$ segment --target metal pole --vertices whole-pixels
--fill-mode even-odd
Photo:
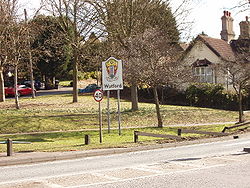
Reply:
[[[120,106],[120,90],[117,90],[118,105],[118,123],[119,135],[121,135],[121,119]]]
[[[108,133],[110,133],[110,99],[109,101],[110,97],[110,90],[108,90],[107,93],[107,113],[108,127]]]
[[[103,139],[102,136],[103,138],[102,131],[102,115],[101,106],[101,102],[99,102],[99,134],[100,142],[101,144]]]

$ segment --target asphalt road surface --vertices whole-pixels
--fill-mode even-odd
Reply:
[[[208,187],[246,188],[250,188],[250,154],[242,152],[244,147],[250,147],[250,133],[244,136],[242,134],[239,139],[234,139],[227,141],[223,141],[168,148],[104,156],[84,158],[83,159],[59,161],[55,162],[40,163],[31,165],[24,165],[4,167],[0,167],[0,188],[58,188],[65,187],[76,188],[80,187],[99,188],[155,188],[188,187],[210,188]]]
[[[73,88],[71,87],[59,87],[59,89],[43,90],[38,90],[37,92],[37,96],[51,95],[66,94],[71,94],[73,92]]]

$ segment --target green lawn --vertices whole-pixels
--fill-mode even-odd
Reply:
[[[68,81],[60,81],[59,84],[61,86],[66,87],[70,86],[70,82],[72,82],[72,80]]]
[[[138,130],[146,132],[152,132],[162,134],[169,134],[176,135],[178,127],[172,127],[169,125],[178,124],[191,124],[198,123],[221,122],[237,121],[237,112],[205,108],[165,105],[161,105],[161,110],[165,128],[161,129],[157,128],[157,121],[154,104],[144,103],[139,104],[140,111],[132,112],[130,110],[131,103],[127,101],[122,100],[121,104],[122,134],[120,137],[116,129],[118,125],[117,120],[117,114],[116,110],[117,104],[117,99],[111,99],[111,128],[115,129],[109,135],[106,130],[102,131],[104,136],[102,145],[99,141],[98,131],[90,131],[86,129],[99,129],[98,116],[98,103],[94,101],[92,95],[79,96],[79,103],[72,103],[72,95],[55,95],[53,96],[42,96],[35,99],[29,98],[20,98],[21,110],[15,110],[15,103],[13,99],[9,99],[5,102],[0,104],[0,142],[9,138],[15,140],[32,142],[32,144],[14,144],[14,151],[57,151],[80,150],[99,148],[120,147],[129,147],[143,144],[141,143],[133,144],[133,131]],[[145,145],[157,142],[169,142],[172,140],[165,140],[149,137],[139,137],[139,139]],[[221,131],[225,125],[208,125],[210,126],[193,127],[191,128],[211,131]],[[46,133],[23,135],[3,135],[5,134],[53,131],[66,131],[69,130],[79,130],[75,132]],[[106,109],[106,101],[105,97],[101,104],[103,111],[103,128],[107,128]],[[91,144],[87,146],[84,143],[84,137],[85,133],[91,135]],[[204,135],[183,134],[187,139],[195,137],[204,137]],[[0,152],[6,151],[6,146],[2,144]],[[127,129],[133,127],[133,129]]]
[[[36,99],[28,98],[21,98],[20,100],[21,110],[15,110],[15,104],[13,99],[9,99],[5,102],[0,104],[0,133],[12,133],[45,131],[68,130],[78,130],[83,129],[98,128],[99,125],[98,120],[98,103],[94,101],[92,95],[79,96],[79,103],[72,103],[72,95],[56,95],[54,96],[47,96],[37,97]],[[161,109],[164,125],[201,123],[214,122],[220,122],[237,121],[237,112],[204,108],[179,106],[163,105]],[[121,101],[122,127],[153,127],[157,126],[157,121],[154,104],[144,103],[140,103],[139,106],[140,110],[136,112],[131,112],[130,109],[131,103],[127,101]],[[117,127],[117,115],[116,111],[117,103],[116,99],[111,99],[111,127],[113,128]],[[105,98],[101,104],[103,111],[103,125],[105,129],[107,127],[106,104]]]

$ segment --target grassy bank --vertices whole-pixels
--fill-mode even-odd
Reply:
[[[92,95],[79,96],[79,103],[72,103],[72,95],[53,95],[38,97],[36,99],[26,98],[20,98],[20,103],[21,109],[16,111],[15,106],[14,99],[9,99],[5,102],[0,104],[0,134],[7,133],[33,132],[42,131],[74,130],[98,128],[98,103],[94,101]],[[237,121],[237,112],[204,108],[190,107],[180,106],[162,105],[161,109],[164,125],[183,124],[205,123],[210,122],[222,122]],[[132,112],[130,110],[131,103],[127,101],[121,101],[122,125],[123,128],[130,127],[157,127],[157,121],[154,104],[142,103],[139,104],[140,111]],[[116,99],[111,99],[111,128],[117,128],[117,115],[116,111],[117,103]],[[101,104],[103,111],[103,127],[107,129],[106,102],[105,98]]]
[[[177,129],[180,127],[166,127],[162,129],[160,128],[148,128],[126,129],[122,130],[122,134],[120,137],[117,130],[112,130],[109,135],[105,129],[103,132],[103,142],[101,145],[99,142],[99,131],[87,131],[71,132],[49,133],[36,134],[22,135],[2,135],[0,141],[10,138],[13,140],[30,142],[33,144],[13,144],[14,150],[16,152],[21,152],[44,151],[69,151],[84,150],[101,148],[126,147],[134,147],[140,145],[146,145],[158,143],[163,143],[174,142],[170,139],[164,139],[152,137],[139,136],[139,143],[134,143],[133,134],[135,130],[150,133],[164,134],[177,135]],[[212,126],[207,126],[189,127],[189,129],[202,130],[219,132],[227,125],[214,125]],[[206,135],[192,134],[182,134],[185,140],[195,139],[203,137],[210,137]],[[90,135],[91,145],[84,145],[84,135]],[[2,143],[0,152],[6,152],[6,145]]]

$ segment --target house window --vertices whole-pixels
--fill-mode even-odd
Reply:
[[[198,80],[199,82],[206,83],[213,83],[213,69],[211,67],[203,66],[201,67],[195,67],[194,71],[195,75],[195,76]]]

